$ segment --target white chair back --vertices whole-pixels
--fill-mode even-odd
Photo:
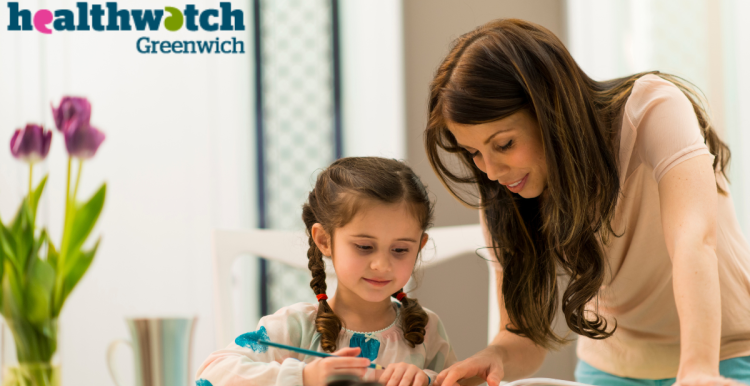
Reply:
[[[287,231],[260,229],[245,229],[243,230],[214,230],[213,235],[214,301],[216,348],[224,348],[234,337],[234,317],[232,303],[232,264],[239,255],[252,255],[283,263],[293,267],[307,269],[308,238],[303,231]],[[484,246],[484,242],[479,224],[471,225],[431,228],[428,232],[431,239],[422,251],[422,267],[426,268],[468,253],[473,253]],[[326,268],[329,291],[332,294],[335,287],[335,273],[331,264],[327,264]],[[254,316],[256,324],[260,317],[257,313],[259,308],[258,303],[247,304]],[[491,284],[490,294],[495,289]]]

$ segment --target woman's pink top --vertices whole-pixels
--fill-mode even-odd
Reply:
[[[623,113],[619,159],[622,194],[617,205],[613,228],[621,237],[613,237],[605,248],[611,271],[599,293],[599,312],[613,325],[616,318],[618,328],[612,337],[600,341],[579,337],[577,350],[579,358],[596,368],[615,375],[626,377],[656,379],[675,377],[678,370],[680,351],[680,326],[673,290],[671,258],[668,254],[661,222],[658,183],[673,167],[693,157],[710,154],[701,134],[699,125],[690,101],[674,84],[655,75],[646,75],[636,81]],[[717,249],[722,314],[720,360],[750,355],[750,247],[742,233],[736,217],[731,195],[718,194],[717,219]],[[717,183],[728,193],[727,180],[717,172]]]

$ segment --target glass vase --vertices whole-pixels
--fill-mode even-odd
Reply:
[[[51,320],[40,329],[31,328],[27,325],[23,326],[11,325],[3,321],[0,336],[2,348],[2,357],[0,361],[2,368],[1,386],[61,386],[61,368],[57,353],[57,320]]]

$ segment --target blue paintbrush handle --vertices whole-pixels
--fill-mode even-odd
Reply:
[[[300,348],[286,345],[258,339],[257,342],[264,345],[271,346],[292,351],[308,355],[322,357],[340,357],[335,355],[334,355]],[[373,363],[369,364],[369,368],[380,370],[384,369],[384,367]]]

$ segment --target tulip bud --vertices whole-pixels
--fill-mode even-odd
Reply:
[[[45,131],[42,126],[33,124],[27,124],[25,128],[16,130],[11,140],[10,145],[12,155],[16,158],[32,164],[42,160],[48,155],[50,148],[52,133],[50,130]]]
[[[51,106],[53,115],[57,129],[64,133],[70,129],[74,129],[80,126],[87,125],[89,124],[91,113],[91,106],[89,102],[86,98],[76,97],[63,97],[58,108]]]
[[[71,157],[82,159],[88,159],[94,156],[99,147],[105,138],[105,134],[94,127],[87,124],[87,125],[70,126],[65,133],[65,142],[67,151]]]

